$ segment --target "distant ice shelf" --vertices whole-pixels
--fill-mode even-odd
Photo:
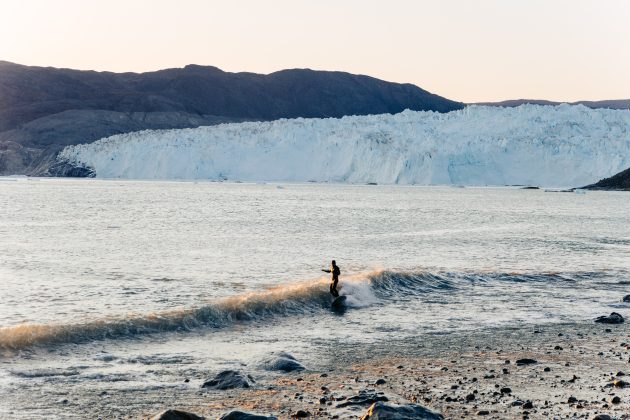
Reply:
[[[590,109],[581,105],[538,106],[522,105],[515,108],[472,106],[445,114],[407,111],[394,115],[352,116],[339,119],[296,119],[219,125],[192,129],[150,130],[112,136],[92,143],[66,147],[57,159],[75,165],[93,168],[98,178],[163,179],[197,179],[255,181],[275,181],[441,185],[535,185],[549,187],[572,187],[586,185],[630,167],[630,110]]]

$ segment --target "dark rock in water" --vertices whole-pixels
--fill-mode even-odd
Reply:
[[[239,388],[249,388],[253,382],[255,383],[254,379],[250,376],[237,371],[227,370],[220,373],[212,379],[205,382],[202,386],[202,388],[206,388],[220,390]]]
[[[516,365],[519,366],[523,366],[528,365],[535,364],[538,362],[534,359],[524,358],[523,359],[519,359],[516,361]]]
[[[440,420],[444,418],[442,415],[416,404],[409,404],[401,406],[390,405],[379,402],[375,402],[368,410],[361,420],[378,420],[410,420],[414,419],[425,420]]]
[[[504,387],[500,389],[501,394],[511,394],[512,391],[511,388],[507,387]]]
[[[381,378],[377,380],[376,380],[375,384],[377,385],[381,385],[386,383],[386,380],[382,378]]]
[[[623,302],[630,302],[630,295],[626,295],[625,297],[624,295]]]
[[[310,417],[311,415],[311,413],[307,411],[303,410],[299,410],[294,414],[291,416],[294,418],[303,418]]]
[[[351,406],[368,406],[377,402],[386,402],[390,400],[386,396],[377,394],[376,392],[367,390],[361,390],[358,395],[350,397],[345,401],[341,403],[335,407],[340,408]]]
[[[530,401],[526,401],[522,406],[523,409],[532,409],[533,407],[533,403]]]
[[[305,368],[302,364],[297,361],[295,357],[288,353],[284,352],[279,352],[277,353],[273,353],[268,357],[262,360],[261,367],[266,370],[273,371],[292,372],[305,370]]]
[[[95,177],[96,173],[92,168],[76,165],[73,164],[66,161],[58,161],[53,164],[49,167],[47,175],[59,177],[70,177],[91,178]]]
[[[273,416],[266,416],[238,411],[232,411],[219,417],[218,420],[277,420],[277,417]]]
[[[621,398],[618,396],[614,396],[611,400],[611,401],[613,404],[617,404],[621,403]]]
[[[594,416],[592,420],[612,420],[614,419],[610,416],[606,414],[599,414],[599,415]]]
[[[613,312],[608,316],[601,316],[595,319],[596,324],[597,323],[614,324],[619,324],[624,322],[624,318],[619,313]]]
[[[149,420],[203,420],[206,418],[187,412],[173,409],[169,409],[162,412],[154,416]]]
[[[485,416],[490,414],[488,410],[481,410],[477,412],[477,415],[480,416]]]

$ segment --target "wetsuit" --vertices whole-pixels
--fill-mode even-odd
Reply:
[[[330,288],[330,292],[334,297],[338,297],[339,293],[337,289],[337,285],[339,280],[340,270],[338,266],[337,265],[333,265],[330,270],[322,270],[329,273],[332,273],[331,280]]]

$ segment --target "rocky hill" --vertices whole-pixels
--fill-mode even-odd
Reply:
[[[463,104],[430,93],[414,85],[392,83],[366,76],[346,73],[300,69],[284,70],[266,75],[250,73],[228,73],[215,67],[194,65],[145,73],[115,73],[26,66],[0,61],[0,174],[64,175],[50,172],[50,166],[59,150],[68,145],[87,143],[111,135],[149,129],[184,128],[228,122],[273,120],[281,118],[310,117],[320,118],[389,113],[394,114],[406,109],[445,112],[463,108]]]
[[[596,183],[588,186],[584,187],[585,189],[598,190],[609,190],[630,191],[630,168],[627,169],[608,178],[603,179]]]

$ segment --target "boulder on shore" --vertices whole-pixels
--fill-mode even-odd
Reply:
[[[620,324],[624,322],[624,320],[623,316],[618,313],[614,312],[613,312],[608,316],[601,316],[595,319],[596,324],[597,323],[614,324]]]
[[[261,361],[261,367],[266,370],[273,371],[292,372],[305,370],[305,368],[302,364],[298,362],[296,358],[290,354],[285,352],[279,352],[277,353],[271,353],[271,355]]]
[[[385,402],[390,401],[382,392],[378,393],[373,390],[360,390],[358,395],[353,396],[348,398],[344,401],[336,405],[337,408],[349,407],[350,406],[369,406],[375,403],[380,402]]]
[[[238,411],[231,411],[231,412],[224,414],[217,419],[220,420],[277,420],[277,417],[273,416],[266,416]]]
[[[366,414],[360,420],[410,420],[414,419],[418,420],[442,420],[444,417],[440,414],[432,411],[422,406],[415,404],[410,404],[399,406],[386,404],[381,402],[377,402],[371,405]]]
[[[201,388],[206,388],[220,390],[239,388],[249,388],[255,381],[250,375],[246,375],[238,371],[229,370],[221,372],[212,379],[205,381]]]
[[[205,420],[205,417],[202,417],[195,414],[179,410],[172,409],[168,409],[152,417],[150,420]]]

